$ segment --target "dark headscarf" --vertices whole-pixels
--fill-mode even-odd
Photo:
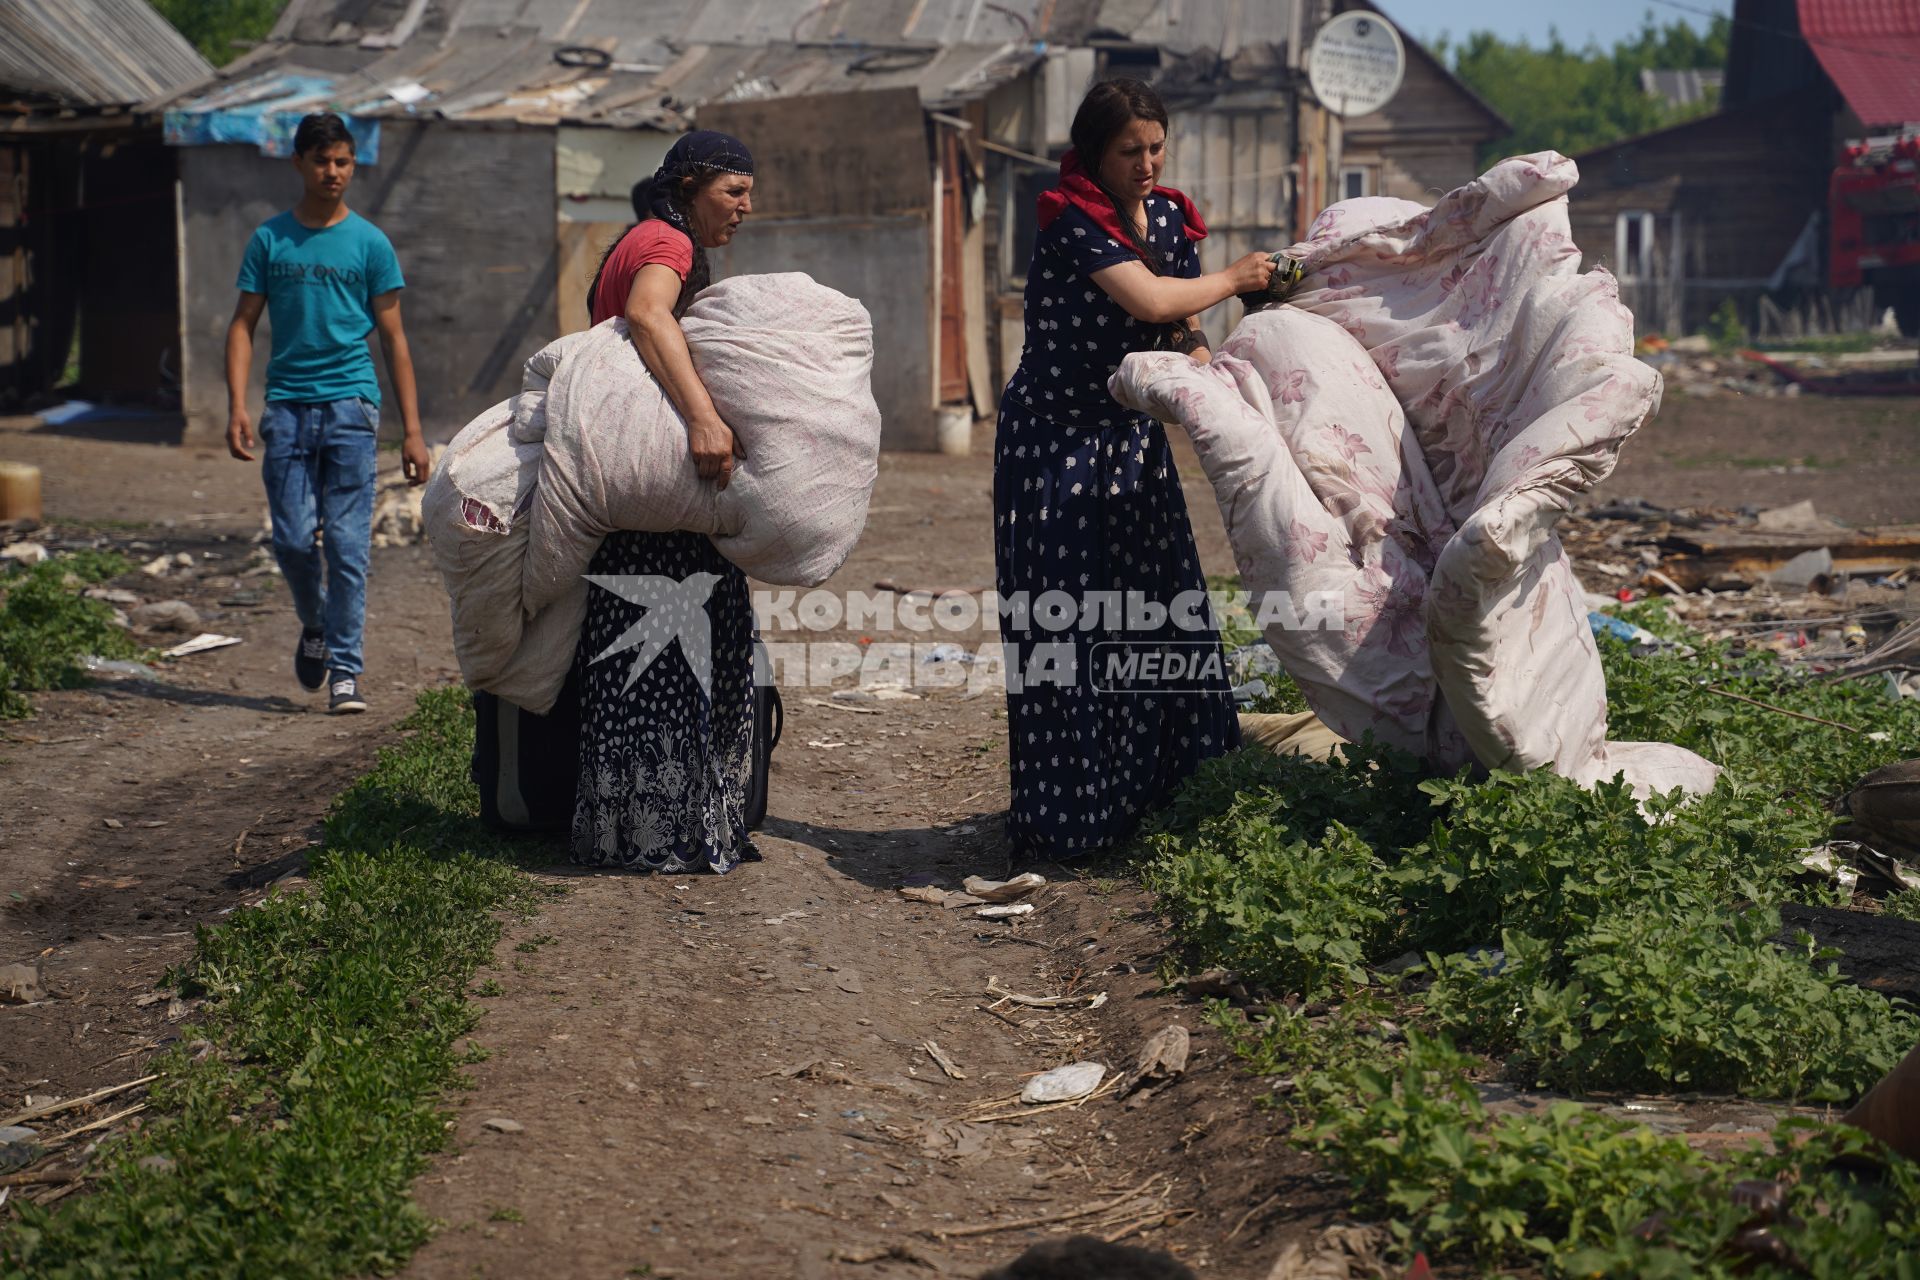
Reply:
[[[704,129],[684,135],[674,143],[654,175],[635,184],[630,193],[637,224],[657,217],[687,236],[693,247],[693,262],[673,311],[676,317],[683,315],[692,298],[711,281],[705,250],[693,230],[684,208],[673,198],[681,192],[683,179],[721,172],[753,177],[753,158],[744,143],[727,134]],[[619,241],[609,245],[591,281],[587,294],[590,316],[608,260]]]
[[[671,198],[684,177],[697,173],[723,172],[745,176],[754,175],[754,164],[750,151],[739,139],[717,131],[697,130],[676,140],[644,191],[635,192],[636,214],[643,218],[649,215],[663,220],[691,237],[693,233],[684,212]],[[647,204],[644,210],[639,207],[643,198]]]

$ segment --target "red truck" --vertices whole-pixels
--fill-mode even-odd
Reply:
[[[1920,135],[1908,134],[1873,138],[1849,144],[1830,182],[1831,235],[1829,261],[1830,284],[1838,289],[1872,286],[1876,308],[1892,307],[1902,336],[1920,336]]]

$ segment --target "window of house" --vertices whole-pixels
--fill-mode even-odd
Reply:
[[[1369,166],[1351,166],[1340,169],[1340,199],[1352,199],[1376,194],[1377,186],[1374,167]]]
[[[1654,274],[1655,252],[1655,214],[1646,211],[1628,210],[1617,214],[1614,264],[1616,275],[1623,280],[1646,279]]]

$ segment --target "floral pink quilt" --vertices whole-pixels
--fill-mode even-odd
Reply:
[[[1578,179],[1574,162],[1550,152],[1506,160],[1428,209],[1411,202],[1371,197],[1330,206],[1289,254],[1300,258],[1307,276],[1288,304],[1249,315],[1207,366],[1170,352],[1129,355],[1110,384],[1120,402],[1185,428],[1216,491],[1245,586],[1254,595],[1266,636],[1318,715],[1350,740],[1367,732],[1450,770],[1469,763],[1514,771],[1546,766],[1587,783],[1622,772],[1640,789],[1710,789],[1717,767],[1678,746],[1607,741],[1604,679],[1580,587],[1554,531],[1561,514],[1612,470],[1622,444],[1659,405],[1660,376],[1632,356],[1633,323],[1606,271],[1579,272],[1565,195]]]

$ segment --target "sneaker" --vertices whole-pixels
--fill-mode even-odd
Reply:
[[[297,646],[294,661],[295,674],[301,686],[310,692],[322,689],[326,683],[328,651],[321,631],[303,631]]]
[[[361,693],[357,676],[343,672],[334,672],[331,678],[329,712],[335,714],[364,712],[368,705]]]

